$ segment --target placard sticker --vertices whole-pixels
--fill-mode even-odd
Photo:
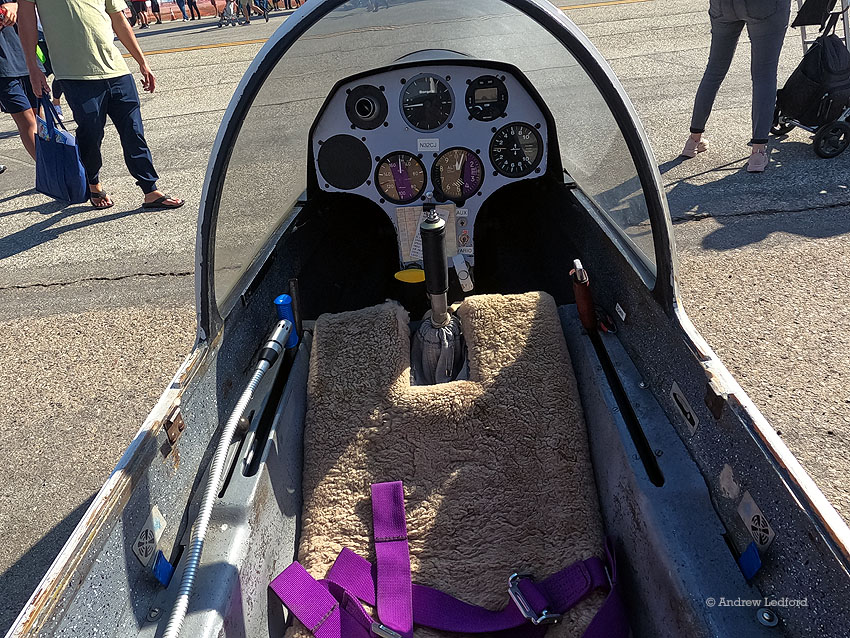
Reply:
[[[419,138],[417,141],[417,153],[439,153],[440,149],[440,140],[437,138]]]
[[[748,491],[744,495],[737,509],[738,513],[751,536],[753,540],[757,545],[760,551],[766,550],[772,542],[775,537],[775,533],[764,515]]]
[[[422,237],[419,233],[419,227],[425,217],[425,210],[423,206],[408,206],[396,209],[396,216],[398,220],[399,232],[399,239],[402,243],[402,260],[406,262],[413,261],[418,261],[422,259]],[[437,214],[446,221],[446,227],[450,229],[455,227],[455,204],[441,204],[436,206]],[[458,253],[455,238],[449,230],[446,234],[446,256],[451,257]]]
[[[620,317],[621,321],[625,322],[626,318],[626,314],[624,310],[620,305],[619,303],[616,303],[615,308],[616,313]]]
[[[137,537],[133,545],[133,551],[143,566],[147,566],[151,563],[156,553],[157,546],[167,523],[156,505],[154,505],[148,518],[143,528]]]

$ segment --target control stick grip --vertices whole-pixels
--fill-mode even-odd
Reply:
[[[447,255],[445,246],[446,222],[437,215],[435,211],[431,211],[425,218],[420,226],[422,246],[423,263],[425,274],[426,291],[431,295],[437,295],[446,294],[449,289]]]

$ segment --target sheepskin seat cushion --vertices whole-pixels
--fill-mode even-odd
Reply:
[[[553,299],[545,293],[482,295],[466,299],[458,309],[469,353],[470,379],[432,386],[411,386],[409,317],[394,301],[355,312],[321,316],[316,323],[310,367],[304,448],[303,515],[297,558],[314,577],[323,578],[343,546],[373,561],[370,483],[400,480],[404,482],[413,581],[443,590],[466,601],[497,610],[508,604],[507,579],[512,572],[528,572],[541,579],[577,561],[602,554],[603,533],[588,448],[588,440],[574,375]],[[555,638],[580,636],[605,598],[599,591],[578,605],[546,635]],[[296,620],[286,636],[304,638],[311,634]],[[447,635],[417,627],[416,638]]]

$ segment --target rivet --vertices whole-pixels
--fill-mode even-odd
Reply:
[[[647,387],[647,386],[646,382],[642,381],[639,383],[639,387],[642,389],[646,389]]]
[[[149,622],[152,622],[156,620],[160,617],[161,613],[161,608],[154,607],[149,610],[146,620]]]
[[[762,608],[757,611],[757,618],[759,622],[763,625],[770,627],[777,626],[778,622],[778,617],[775,612],[767,608]]]

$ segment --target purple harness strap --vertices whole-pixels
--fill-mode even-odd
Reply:
[[[411,571],[404,504],[403,483],[399,482],[380,483],[371,485],[374,535],[377,570],[377,587],[372,586],[372,591],[376,591],[376,605],[378,617],[385,626],[398,633],[404,638],[413,638],[413,619]]]
[[[497,612],[466,603],[436,589],[411,583],[411,577],[402,482],[376,484],[372,485],[373,517],[377,561],[375,565],[344,547],[324,580],[315,581],[298,562],[292,563],[271,583],[271,587],[293,614],[318,638],[413,638],[413,623],[439,630],[466,633],[499,632],[501,638],[524,638],[542,636],[548,624],[557,621],[561,615],[598,588],[610,589],[609,595],[584,633],[582,638],[627,638],[629,631],[625,608],[618,590],[614,554],[610,542],[606,541],[606,556],[611,569],[609,578],[602,560],[596,557],[577,562],[538,583],[527,577],[514,575],[510,578],[509,590],[511,601],[503,610]],[[381,623],[373,622],[360,602],[376,607]]]
[[[297,562],[293,562],[269,585],[292,612],[311,632],[316,638],[367,637],[371,636],[369,630],[371,619],[357,600],[337,586],[330,586],[326,581],[318,582]]]
[[[525,625],[529,620],[515,604],[510,604],[501,611],[494,611],[464,602],[446,593],[423,585],[412,584],[412,600],[414,619],[416,624],[439,630],[468,633],[481,633],[499,631]],[[609,583],[603,563],[599,558],[595,557],[576,563],[538,583],[526,578],[519,579],[519,588],[534,613],[539,616],[546,610],[556,613],[563,613],[582,600],[597,588],[608,588]],[[375,586],[375,567],[365,559],[349,549],[344,547],[327,575],[327,581],[338,585],[354,597],[371,606],[376,605]]]

